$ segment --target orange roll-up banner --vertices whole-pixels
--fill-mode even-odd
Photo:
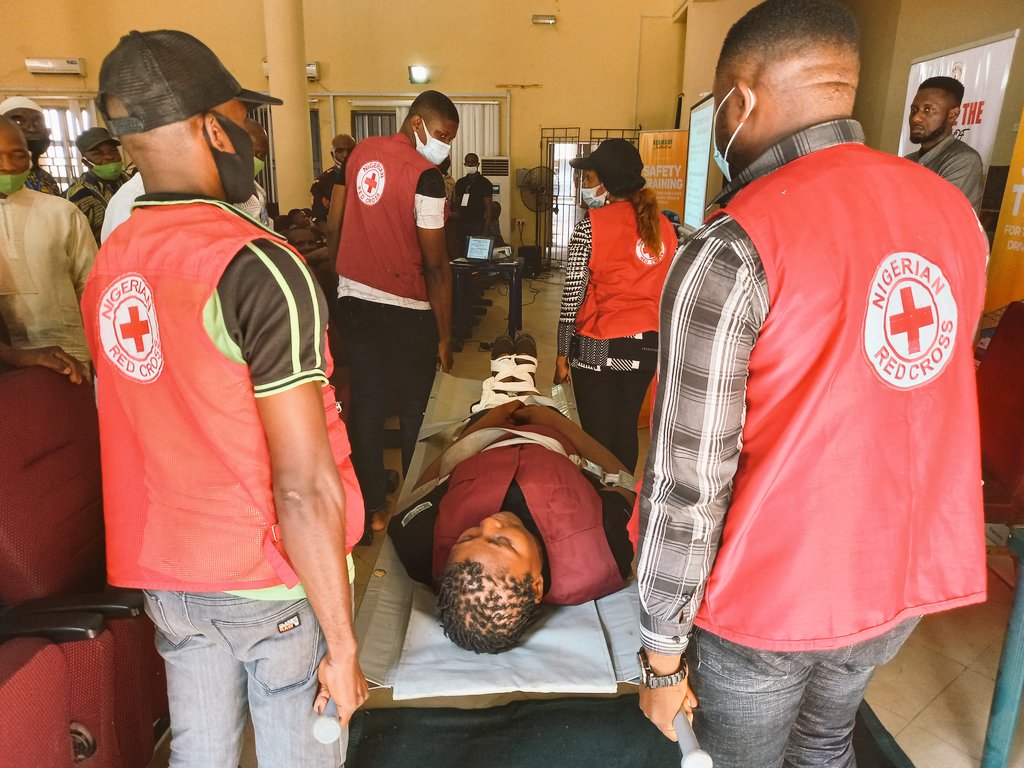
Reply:
[[[641,131],[639,149],[644,165],[643,175],[647,182],[647,187],[655,191],[658,197],[660,209],[673,211],[682,216],[684,202],[687,159],[688,130],[667,130],[665,131]]]
[[[993,325],[988,321],[990,313],[998,313],[1010,303],[1024,298],[1024,131],[1019,131],[1010,166],[995,234],[990,260],[985,310],[987,319],[982,325]]]

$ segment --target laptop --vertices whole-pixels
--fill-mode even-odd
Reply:
[[[464,257],[453,260],[453,263],[461,264],[480,265],[493,262],[495,261],[495,238],[490,236],[479,236],[471,235],[466,238],[465,253]]]

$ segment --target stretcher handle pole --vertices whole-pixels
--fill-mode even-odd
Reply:
[[[713,761],[710,755],[701,749],[698,743],[689,721],[684,711],[680,709],[673,722],[681,755],[681,768],[713,768]]]

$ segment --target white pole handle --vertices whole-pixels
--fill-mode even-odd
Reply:
[[[681,768],[713,768],[713,761],[710,755],[701,749],[698,743],[689,721],[684,711],[681,708],[673,722],[681,755]]]

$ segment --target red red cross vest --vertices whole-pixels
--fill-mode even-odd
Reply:
[[[84,323],[97,374],[109,583],[126,587],[204,592],[261,588],[298,582],[277,527],[268,448],[247,367],[228,360],[215,347],[203,325],[203,311],[228,264],[244,245],[258,239],[272,239],[290,247],[272,232],[214,204],[200,202],[138,209],[105,243],[90,274],[82,302]],[[332,387],[324,386],[323,395],[328,435],[346,493],[346,547],[349,552],[361,536],[364,516],[345,427],[338,418]],[[326,338],[322,347],[331,367]]]
[[[625,586],[604,532],[602,506],[599,494],[572,461],[537,444],[522,444],[486,450],[461,462],[452,473],[435,522],[432,571],[436,578],[444,570],[451,548],[463,532],[478,525],[481,520],[501,510],[501,504],[513,479],[518,483],[545,545],[552,582],[543,600],[547,604],[573,605],[600,598],[619,590]],[[536,426],[526,427],[516,426],[518,430],[532,431],[558,439],[569,454],[575,450],[557,431]]]
[[[842,144],[798,159],[745,187],[725,208],[752,239],[766,272],[771,308],[750,356],[742,450],[720,546],[697,618],[698,625],[737,643],[764,650],[789,651],[838,648],[879,635],[910,617],[985,600],[986,589],[978,417],[972,339],[983,304],[987,242],[969,203],[959,191],[912,163],[856,144]]]
[[[670,222],[659,213],[662,247],[660,254],[651,254],[639,236],[636,214],[630,202],[619,202],[589,211],[592,231],[592,245],[589,266],[590,276],[586,294],[577,314],[576,327],[578,332],[591,338],[611,339],[659,329],[659,303],[666,276],[677,246],[677,236]]]
[[[406,298],[424,301],[428,299],[422,269],[422,258],[415,225],[415,191],[423,171],[434,167],[416,151],[410,139],[402,133],[387,137],[372,137],[360,141],[352,151],[346,166],[346,204],[336,268],[339,275],[376,289]]]

